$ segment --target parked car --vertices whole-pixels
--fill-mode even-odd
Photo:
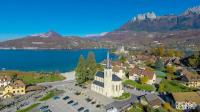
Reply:
[[[58,96],[53,97],[54,100],[60,99],[60,97]]]
[[[80,112],[84,110],[84,107],[81,107],[76,111]]]
[[[65,100],[66,100],[70,98],[69,96],[66,96],[62,99]]]
[[[68,103],[69,104],[71,104],[75,101],[72,100],[71,99]]]
[[[50,107],[48,106],[42,106],[41,108],[40,106],[40,111],[44,111],[48,109]]]
[[[94,102],[91,102],[91,104],[96,104],[96,101],[92,101]]]
[[[75,106],[78,105],[78,102],[76,102],[71,106]]]
[[[87,109],[83,112],[89,112],[89,109]]]
[[[52,112],[49,108],[48,110],[44,110],[43,112]]]

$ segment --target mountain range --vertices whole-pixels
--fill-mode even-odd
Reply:
[[[50,31],[46,33],[39,34],[27,36],[19,39],[11,40],[3,42],[0,42],[0,48],[36,49],[57,49],[92,48],[111,47],[115,47],[122,44],[131,48],[143,48],[155,45],[163,45],[171,47],[178,47],[183,48],[187,47],[198,48],[200,47],[200,6],[187,9],[186,11],[179,15],[170,15],[158,16],[153,12],[148,12],[143,14],[139,14],[131,19],[126,23],[120,27],[113,31],[99,36],[91,36],[83,38],[76,36],[63,36],[53,31]]]

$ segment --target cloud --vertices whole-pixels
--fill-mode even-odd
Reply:
[[[108,32],[101,32],[103,33],[95,34],[87,34],[86,37],[97,37],[106,35]]]

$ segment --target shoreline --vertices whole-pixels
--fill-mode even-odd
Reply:
[[[75,80],[75,71],[72,71],[68,72],[61,73],[59,74],[63,76],[67,79],[63,80],[65,81]]]

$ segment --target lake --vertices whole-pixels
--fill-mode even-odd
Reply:
[[[74,70],[78,62],[80,54],[81,55],[82,55],[86,58],[88,53],[91,51],[95,54],[96,61],[99,63],[105,59],[107,54],[108,49],[86,49],[84,50],[0,50],[0,69],[6,68],[4,69],[8,70],[12,70],[29,71],[36,71],[41,72],[39,71],[52,72],[57,71],[62,72],[66,72]],[[115,59],[118,57],[112,54],[110,55],[111,59]]]

